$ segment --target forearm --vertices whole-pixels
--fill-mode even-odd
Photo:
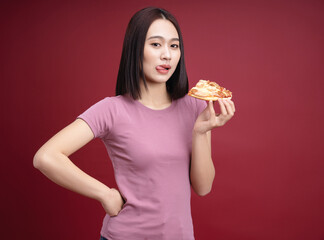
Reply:
[[[192,139],[192,153],[191,160],[190,177],[192,186],[195,192],[199,195],[205,195],[210,192],[213,182],[215,175],[215,170],[211,155],[211,151],[210,136],[208,136],[208,133],[200,134],[193,132]]]
[[[63,187],[75,192],[83,195],[87,197],[95,199],[101,202],[101,201],[110,189],[105,185],[99,181],[92,177],[87,174],[77,167],[67,156],[62,153],[50,153],[46,154],[36,154],[34,158],[34,166],[38,169],[51,180],[57,184]]]

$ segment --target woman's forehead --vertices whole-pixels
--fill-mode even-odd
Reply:
[[[148,30],[146,37],[147,40],[152,38],[157,37],[163,38],[169,40],[178,40],[179,38],[178,32],[177,31],[175,27],[169,20],[163,19],[157,19],[151,24]]]

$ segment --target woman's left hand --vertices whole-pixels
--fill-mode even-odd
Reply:
[[[194,132],[202,134],[207,132],[213,129],[214,128],[222,126],[228,121],[232,118],[235,112],[235,106],[233,101],[225,99],[218,99],[219,104],[221,112],[220,114],[216,114],[213,105],[213,101],[209,101],[209,102],[206,108],[201,113],[198,117],[195,123],[194,128]]]

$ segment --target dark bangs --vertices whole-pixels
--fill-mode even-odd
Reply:
[[[173,100],[183,97],[188,91],[188,79],[185,66],[183,40],[179,25],[176,19],[170,13],[163,9],[159,8],[148,7],[141,10],[134,14],[130,21],[126,30],[120,64],[117,78],[116,91],[116,95],[130,94],[135,100],[141,97],[140,89],[140,80],[142,77],[145,87],[147,86],[143,70],[142,69],[144,46],[148,29],[153,22],[158,19],[165,19],[170,21],[175,27],[179,36],[181,56],[179,62],[175,71],[166,84],[168,93]]]

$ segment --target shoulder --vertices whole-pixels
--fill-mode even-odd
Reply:
[[[114,116],[118,114],[119,110],[125,101],[125,99],[121,96],[115,96],[111,97],[106,97],[98,101],[93,104],[80,115],[79,117],[93,118],[110,119]]]
[[[185,96],[177,100],[179,105],[181,105],[181,107],[187,108],[191,110],[191,111],[195,111],[195,112],[198,116],[200,113],[207,105],[206,101],[195,98],[190,96],[186,94]]]
[[[190,97],[190,96],[186,94],[185,96],[176,100],[178,103],[179,104],[184,105],[189,107],[193,107],[191,106],[195,105],[195,103],[193,97]]]
[[[97,103],[106,104],[117,104],[121,102],[122,100],[122,96],[120,95],[116,96],[114,96],[106,97],[98,101]]]
[[[91,129],[93,130],[95,137],[101,137],[108,136],[108,134],[112,129],[115,123],[123,112],[124,107],[127,100],[122,96],[116,96],[112,97],[106,97],[98,101],[91,106],[85,111],[77,117],[82,119],[87,122]]]
[[[91,106],[92,107],[102,108],[102,110],[109,108],[118,107],[118,106],[123,104],[128,101],[127,100],[124,96],[118,95],[119,96],[106,97],[100,100]]]

